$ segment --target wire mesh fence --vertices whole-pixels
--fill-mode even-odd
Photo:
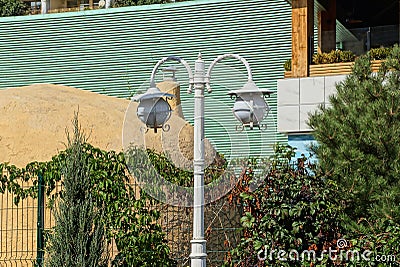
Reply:
[[[205,206],[205,237],[207,241],[207,266],[216,267],[222,265],[227,256],[227,254],[240,240],[240,234],[238,231],[240,224],[241,207],[229,204],[225,197],[215,202]],[[193,216],[191,208],[175,207],[164,205],[161,209],[162,214],[161,223],[163,229],[166,233],[167,239],[172,253],[171,257],[178,261],[178,266],[186,267],[190,265],[190,241],[192,238],[192,230]]]
[[[14,194],[6,192],[0,195],[0,238],[1,242],[0,261],[0,266],[33,266],[36,256],[37,212],[37,202],[35,199],[29,198],[23,200],[17,205],[14,204]],[[25,183],[22,187],[27,187],[31,184]]]
[[[22,200],[16,206],[14,203],[14,193],[6,192],[0,195],[0,238],[1,242],[0,259],[0,266],[11,266],[16,267],[35,266],[38,255],[37,243],[38,221],[38,199],[34,199],[30,197]],[[227,255],[228,251],[235,246],[240,239],[240,233],[236,230],[240,227],[241,207],[229,204],[226,198],[221,199],[205,206],[205,223],[207,246],[207,266],[213,267],[221,266]],[[163,230],[166,234],[166,238],[171,251],[171,257],[177,261],[179,267],[183,267],[190,266],[190,241],[192,237],[193,212],[192,208],[171,206],[166,204],[157,204],[157,207],[148,207],[159,209],[161,213],[160,222]],[[54,217],[51,210],[45,203],[44,214],[44,227],[45,231],[50,229],[55,225]],[[33,185],[29,183],[21,184],[25,189]],[[114,246],[111,250],[112,258],[117,252]],[[58,184],[57,190],[61,190],[61,184]]]

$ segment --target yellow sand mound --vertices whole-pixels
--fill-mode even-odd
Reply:
[[[159,131],[156,135],[150,130],[144,136],[144,132],[140,130],[143,125],[137,118],[135,113],[137,104],[125,99],[121,99],[65,86],[48,84],[37,84],[29,86],[0,90],[0,162],[9,162],[21,167],[32,161],[48,161],[61,150],[65,149],[66,139],[66,129],[72,132],[72,121],[75,112],[79,111],[79,122],[83,130],[88,137],[88,142],[95,146],[105,150],[122,151],[122,136],[126,111],[128,120],[124,127],[129,127],[124,136],[124,144],[131,142],[142,144],[148,147],[169,153],[177,166],[190,168],[193,157],[193,127],[178,116],[173,114],[169,122],[171,128],[169,132]],[[211,144],[205,143],[208,161],[212,161],[214,154]],[[162,86],[168,86],[168,82]]]
[[[79,111],[79,121],[84,131],[89,137],[89,142],[103,149],[112,150],[121,150],[121,132],[125,110],[130,101],[120,99],[60,85],[42,84],[38,84],[29,86],[0,90],[0,162],[9,162],[18,166],[22,166],[31,161],[47,161],[60,150],[65,149],[66,137],[65,131],[68,127],[71,132],[72,120],[75,112]]]

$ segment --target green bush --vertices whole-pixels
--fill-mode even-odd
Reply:
[[[242,224],[242,238],[238,246],[230,252],[232,257],[224,265],[241,267],[256,266],[303,266],[300,260],[279,260],[276,253],[270,259],[269,254],[273,250],[277,252],[281,250],[288,251],[294,249],[300,252],[311,249],[319,252],[330,247],[338,236],[340,223],[337,219],[341,211],[340,207],[336,202],[337,185],[323,176],[317,175],[314,166],[305,157],[298,159],[297,163],[293,164],[294,149],[288,146],[279,145],[275,146],[275,154],[267,164],[271,166],[261,184],[255,191],[251,191],[251,184],[257,180],[253,169],[247,169],[246,174],[240,179],[237,190],[233,192],[233,197],[244,206],[244,215],[241,220]],[[260,251],[268,251],[265,260],[259,260]],[[324,258],[322,266],[328,266],[333,263]]]
[[[20,0],[0,0],[0,17],[17,16],[24,15],[28,14],[29,10],[29,6],[22,1]]]
[[[313,57],[313,63],[316,64],[325,64],[322,62],[326,62],[326,56],[323,55],[325,54],[316,53],[318,54],[314,54]]]
[[[332,178],[339,183],[342,197],[349,215],[353,217],[356,221],[361,218],[395,218],[400,221],[400,209],[398,204],[400,200],[400,180],[399,175],[400,163],[399,159],[400,155],[399,135],[400,120],[399,109],[400,103],[399,92],[400,82],[398,77],[400,54],[400,47],[395,47],[390,56],[382,65],[381,69],[377,74],[372,73],[370,59],[366,56],[362,56],[355,62],[352,73],[342,82],[336,86],[337,94],[330,96],[331,109],[321,108],[309,116],[309,125],[314,131],[314,136],[319,144],[314,151],[318,158],[320,166],[331,173]]]
[[[382,60],[387,58],[390,54],[392,49],[387,47],[381,47],[379,48],[374,48],[369,51],[368,50],[368,54],[370,58],[370,59],[375,60]]]
[[[362,252],[360,254],[366,251],[370,251],[369,261],[367,262],[354,259],[354,260],[348,259],[346,267],[371,266],[377,266],[381,267],[386,266],[399,266],[400,240],[400,224],[390,219],[385,219],[373,221],[368,221],[365,217],[358,222],[347,222],[347,233],[344,237],[348,242],[348,246],[344,249]],[[376,256],[380,257],[383,256],[389,260],[385,261],[379,260]]]
[[[344,62],[351,62],[355,60],[355,56],[353,52],[349,51],[333,50],[331,52],[327,53],[322,53],[314,54],[313,57],[313,63],[316,64],[328,64]]]
[[[293,60],[289,59],[285,61],[283,65],[285,71],[291,71],[292,67],[292,61]]]
[[[341,62],[353,62],[355,60],[355,56],[353,52],[349,51],[340,51],[339,56],[340,63]]]
[[[53,209],[57,207],[53,205],[55,200],[60,200],[61,205],[53,237],[49,237],[48,249],[50,253],[59,251],[62,246],[67,246],[69,240],[74,239],[78,234],[82,237],[86,230],[85,237],[89,238],[99,236],[101,232],[92,232],[93,229],[102,229],[94,226],[104,226],[104,234],[109,244],[114,241],[118,252],[113,262],[113,266],[123,266],[127,267],[136,266],[161,267],[175,266],[176,262],[169,257],[170,249],[167,244],[164,233],[158,221],[161,215],[154,207],[157,202],[134,186],[128,173],[124,154],[111,151],[107,152],[94,147],[87,143],[83,143],[77,147],[69,148],[55,156],[48,162],[34,162],[21,169],[13,165],[0,163],[0,173],[5,174],[0,177],[0,192],[8,191],[14,193],[16,205],[22,199],[29,197],[37,197],[37,174],[42,173],[50,205]],[[58,253],[60,259],[77,256],[68,250]],[[54,266],[101,266],[101,264],[65,265],[56,260]],[[70,159],[79,154],[79,162],[84,163],[80,165],[76,164],[69,165]],[[31,181],[33,186],[25,189],[20,186],[20,181]],[[63,190],[59,193],[55,192],[56,182],[64,182]],[[78,180],[87,183],[79,189],[79,183],[71,183],[72,179],[83,178]],[[87,224],[79,225],[84,219],[93,221],[92,225]],[[74,202],[64,202],[72,197],[81,199]],[[81,188],[90,188],[90,194]],[[85,243],[81,242],[79,248],[86,249],[82,247]],[[71,179],[65,179],[67,173]],[[84,239],[75,238],[77,242]],[[101,217],[96,213],[101,211]],[[60,231],[63,235],[55,234]],[[93,251],[92,257],[97,256]]]
[[[148,161],[141,170],[141,175],[150,175],[149,164],[153,165],[157,171],[167,180],[173,183],[184,186],[193,186],[193,172],[181,170],[175,167],[165,155],[149,150],[135,148],[129,149],[123,153],[117,153],[113,151],[104,151],[83,142],[76,146],[70,147],[53,157],[51,161],[45,162],[33,162],[21,169],[5,163],[0,163],[0,173],[4,173],[0,178],[0,193],[7,191],[14,193],[16,205],[22,199],[29,197],[37,198],[37,174],[42,173],[50,207],[55,208],[55,201],[61,201],[57,212],[57,225],[49,234],[48,252],[60,258],[73,257],[74,253],[53,253],[68,245],[68,239],[82,240],[74,237],[84,235],[88,237],[92,234],[100,234],[100,232],[90,232],[88,227],[79,228],[77,223],[85,220],[93,220],[93,225],[104,226],[104,233],[108,242],[115,242],[118,252],[111,266],[127,267],[136,266],[161,267],[177,266],[175,260],[170,258],[170,249],[167,244],[163,230],[158,222],[162,214],[156,209],[160,204],[137,187],[133,182],[128,171],[127,162],[131,159],[134,166],[141,166],[139,161],[142,156]],[[226,166],[226,160],[220,154],[215,162],[205,169],[205,179],[207,183],[216,180],[224,170]],[[20,181],[30,181],[35,185],[27,188],[20,187]],[[54,192],[58,181],[64,183],[63,190],[59,193]],[[64,266],[58,260],[51,266]],[[101,266],[101,264],[84,264],[81,266]],[[84,241],[78,245],[85,246]],[[74,157],[78,159],[71,162]],[[89,226],[88,223],[81,226]],[[67,265],[73,267],[73,263]]]
[[[328,64],[344,62],[352,62],[354,61],[356,57],[354,53],[350,51],[332,50],[331,52],[327,53],[322,53],[314,54],[313,57],[313,63],[316,64]],[[382,60],[387,58],[391,52],[392,48],[384,47],[380,47],[382,48],[374,48],[369,51],[367,53],[372,60]]]

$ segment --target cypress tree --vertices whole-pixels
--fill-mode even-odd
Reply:
[[[107,266],[108,260],[104,226],[100,221],[102,214],[101,209],[95,205],[95,201],[91,194],[90,172],[86,160],[86,155],[84,147],[86,140],[78,125],[77,114],[73,120],[74,130],[72,139],[67,132],[68,142],[68,147],[65,154],[65,158],[61,162],[61,172],[63,179],[63,187],[60,199],[54,214],[55,216],[55,224],[54,231],[48,236],[48,245],[46,261],[46,266],[53,267],[92,267]]]

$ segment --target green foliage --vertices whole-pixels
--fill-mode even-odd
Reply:
[[[270,167],[263,183],[255,191],[251,191],[250,187],[255,177],[254,170],[249,168],[239,182],[237,190],[233,192],[232,198],[243,204],[245,213],[241,220],[243,228],[243,237],[240,243],[232,252],[233,259],[224,265],[229,266],[301,266],[301,261],[279,260],[276,254],[270,258],[268,253],[272,250],[283,250],[288,251],[294,249],[300,252],[311,248],[317,251],[321,251],[331,245],[337,236],[339,229],[339,224],[337,220],[340,210],[335,200],[337,187],[335,183],[315,173],[315,167],[305,157],[298,160],[297,164],[293,164],[294,149],[288,146],[278,145],[275,148],[275,154],[271,157],[269,165]],[[266,260],[260,261],[257,254],[261,251],[267,250]],[[331,264],[328,260],[324,258],[324,266]]]
[[[354,226],[354,231],[351,231],[345,236],[349,244],[349,249],[361,252],[371,251],[368,262],[364,262],[360,266],[360,261],[356,259],[353,260],[349,259],[346,266],[350,267],[363,266],[400,266],[399,256],[400,250],[400,227],[399,223],[387,219],[383,219],[379,221],[371,222],[364,218],[358,222],[351,221],[347,222],[349,226]],[[382,256],[385,258],[387,259],[382,261]]]
[[[338,184],[349,215],[355,218],[390,218],[396,221],[400,221],[400,174],[400,86],[399,71],[400,49],[396,46],[391,55],[377,75],[373,74],[370,67],[370,62],[366,56],[359,58],[356,62],[352,73],[341,83],[337,87],[337,94],[330,97],[331,108],[320,107],[320,110],[310,116],[309,124],[314,131],[314,135],[319,144],[315,149],[322,168],[331,173],[333,178]]]
[[[81,146],[83,159],[87,166],[92,198],[95,207],[101,207],[103,212],[101,222],[105,227],[107,239],[110,243],[113,239],[119,252],[113,262],[113,266],[157,266],[167,267],[176,265],[175,261],[169,258],[170,250],[166,243],[165,235],[158,221],[161,213],[154,208],[159,204],[133,184],[133,180],[128,174],[127,160],[124,155],[133,155],[135,160],[135,169],[141,169],[140,175],[153,175],[150,165],[155,167],[154,174],[158,172],[168,181],[181,186],[193,186],[193,172],[181,170],[173,165],[166,155],[159,154],[151,150],[145,150],[133,148],[122,153],[108,152],[95,148],[89,144],[85,143]],[[29,197],[37,198],[37,174],[42,173],[45,181],[46,191],[51,207],[64,196],[65,192],[56,193],[56,182],[66,182],[61,178],[64,176],[62,167],[72,152],[70,148],[54,156],[50,162],[34,162],[21,169],[5,163],[0,164],[0,173],[3,173],[0,182],[0,190],[12,192],[17,196],[15,200],[16,205],[22,199]],[[217,179],[226,167],[226,162],[222,155],[219,155],[216,161],[205,170],[205,179],[208,184]],[[32,181],[34,186],[25,189],[20,186],[20,181]],[[143,161],[139,158],[143,156]]]
[[[145,157],[148,157],[152,166],[153,166],[159,175],[163,177],[170,182],[182,186],[190,186],[193,181],[193,172],[181,169],[175,166],[168,157],[164,154],[160,154],[152,150],[148,149],[145,151]]]
[[[354,61],[355,57],[354,53],[350,51],[332,50],[331,52],[327,53],[320,53],[313,55],[313,63],[316,64],[328,64],[344,62],[350,62]]]
[[[170,249],[166,243],[165,234],[157,221],[160,217],[160,213],[151,207],[156,201],[149,197],[132,184],[133,180],[129,177],[123,153],[109,152],[96,148],[84,142],[80,147],[79,154],[82,160],[86,164],[83,168],[86,172],[90,189],[91,201],[82,209],[91,209],[93,203],[94,210],[101,210],[101,220],[97,222],[104,226],[107,242],[115,241],[118,252],[113,262],[113,266],[147,266],[162,267],[175,266],[175,261],[169,258]],[[65,162],[77,152],[69,148],[52,158],[49,162],[40,163],[36,162],[28,164],[25,168],[20,169],[12,165],[0,164],[0,172],[2,176],[0,182],[0,188],[2,192],[6,190],[17,195],[14,203],[18,204],[19,200],[28,197],[36,197],[37,187],[37,174],[42,172],[46,188],[46,192],[52,207],[60,199],[60,206],[65,199],[65,188],[71,187],[77,198],[83,192],[78,188],[65,184],[69,180],[62,179],[67,171],[63,166]],[[33,186],[24,190],[20,185],[20,181],[32,181]],[[60,193],[56,193],[56,183],[60,181],[64,184],[63,189]],[[74,171],[75,178],[79,177],[82,171]],[[58,224],[55,229],[66,226]],[[75,234],[67,231],[71,237]],[[91,215],[85,215],[89,220]],[[76,224],[74,229],[78,229]],[[79,210],[71,210],[76,212]]]
[[[382,60],[387,58],[390,54],[392,49],[387,47],[382,47],[378,48],[372,48],[369,52],[368,50],[368,54],[372,61],[373,60]]]
[[[193,172],[177,168],[165,154],[159,154],[151,150],[146,150],[136,147],[132,147],[125,151],[125,160],[131,174],[136,177],[136,181],[144,191],[162,203],[185,205],[190,205],[193,200]],[[223,177],[228,177],[230,172],[226,170],[227,163],[222,155],[217,154],[213,163],[208,166],[204,172],[204,182],[211,187],[216,186],[223,186],[224,182]]]
[[[29,7],[23,1],[17,0],[0,0],[0,17],[17,16],[24,15],[28,14],[29,10]]]
[[[353,62],[355,60],[355,56],[353,52],[351,51],[340,51],[339,54],[339,61],[342,62]]]
[[[354,61],[356,57],[354,53],[350,51],[332,50],[331,52],[327,53],[322,53],[314,54],[313,57],[313,63],[316,64],[328,64],[344,62],[352,62]],[[387,58],[391,52],[392,48],[385,47],[382,47],[378,48],[374,48],[369,51],[368,51],[367,55],[369,56],[371,60],[382,60]],[[286,71],[286,62],[284,66],[284,67]]]
[[[71,139],[68,135],[68,152],[60,165],[61,174],[63,178],[63,193],[58,203],[58,206],[54,213],[56,224],[52,233],[48,235],[47,257],[46,266],[53,267],[69,266],[73,267],[100,266],[108,266],[108,256],[104,225],[101,219],[103,215],[102,208],[95,205],[93,195],[91,191],[90,171],[86,159],[83,148],[85,142],[85,138],[79,130],[77,118],[74,119],[74,135]]]
[[[175,166],[168,156],[162,153],[158,153],[153,150],[147,149],[145,155],[145,156],[149,158],[151,164],[155,169],[160,176],[165,178],[168,181],[177,185],[187,187],[193,187],[193,172],[191,171],[183,170]],[[206,184],[217,179],[224,171],[226,169],[227,163],[222,154],[218,154],[214,160],[214,162],[208,166],[205,170],[204,177]]]
[[[285,71],[291,71],[292,67],[292,61],[293,60],[289,59],[285,61],[283,65]]]
[[[372,250],[375,255],[379,254],[394,255],[399,254],[400,240],[399,236],[400,220],[400,75],[400,48],[396,45],[390,53],[386,61],[384,61],[378,73],[372,73],[370,60],[372,55],[360,57],[355,63],[352,73],[342,82],[336,86],[337,94],[330,97],[331,108],[322,107],[309,117],[309,124],[314,131],[314,136],[319,145],[314,148],[318,158],[321,169],[325,172],[338,184],[340,201],[344,208],[342,223],[346,236],[355,248]],[[348,266],[360,266],[356,263]]]

